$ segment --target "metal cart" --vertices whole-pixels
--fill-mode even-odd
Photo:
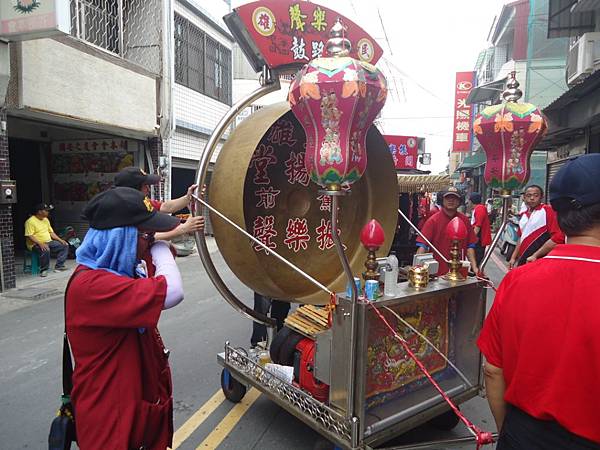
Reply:
[[[440,385],[457,405],[479,394],[482,386],[481,357],[475,343],[484,318],[480,304],[483,295],[481,282],[471,280],[456,284],[439,278],[418,291],[405,283],[400,283],[397,297],[382,297],[374,302],[359,302],[354,310],[359,324],[355,334],[352,330],[352,299],[339,295],[331,329],[317,335],[314,368],[314,377],[329,386],[329,405],[317,400],[294,384],[290,384],[269,371],[241,349],[237,349],[226,343],[224,353],[218,354],[218,362],[224,367],[223,386],[226,395],[240,401],[247,386],[255,387],[270,399],[341,448],[374,448],[407,431],[450,411],[447,403],[404,354],[394,350],[394,337],[391,331],[382,327],[377,312],[385,316],[418,354]],[[467,438],[445,441],[446,445],[469,442]],[[356,373],[351,372],[351,353],[356,357]],[[433,347],[446,354],[447,362]],[[403,317],[406,326],[396,315]]]

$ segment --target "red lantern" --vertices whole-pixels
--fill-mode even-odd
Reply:
[[[454,217],[446,226],[446,233],[450,240],[457,241],[461,241],[467,238],[468,232],[467,228],[463,220],[458,217]]]
[[[344,37],[345,29],[339,20],[332,28],[327,46],[330,57],[318,58],[305,65],[291,83],[288,98],[292,110],[305,130],[306,140],[305,166],[312,181],[330,190],[339,190],[342,183],[351,184],[359,179],[365,171],[367,163],[366,144],[366,134],[385,102],[387,94],[387,83],[382,73],[374,65],[348,57],[351,42]]]
[[[372,249],[375,250],[382,246],[385,240],[385,234],[383,229],[378,220],[372,219],[365,225],[361,231],[360,238],[362,243],[364,247],[370,250]]]
[[[486,154],[487,158],[484,176],[485,182],[492,188],[501,189],[505,195],[510,190],[518,189],[526,184],[530,175],[530,157],[535,147],[543,137],[547,129],[547,123],[541,112],[535,105],[528,103],[516,103],[523,93],[518,89],[519,84],[515,78],[515,72],[511,72],[511,78],[507,84],[507,90],[503,93],[504,103],[486,107],[476,119],[473,124],[473,131]]]

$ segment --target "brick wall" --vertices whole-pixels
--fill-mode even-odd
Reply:
[[[9,204],[0,204],[0,243],[2,251],[2,269],[4,281],[4,286],[0,286],[0,290],[2,290],[16,287],[14,246],[13,233],[12,206]],[[5,131],[0,128],[0,180],[6,180],[10,179],[10,162],[8,144],[8,137]],[[0,109],[0,122],[6,122],[7,118],[5,109]]]
[[[159,169],[159,157],[163,155],[162,142],[162,138],[152,138],[148,140],[148,146],[151,159],[154,170],[154,173],[158,173]],[[155,189],[153,195],[155,199],[163,201],[166,199],[165,194],[165,183],[161,181],[158,186],[158,193]]]

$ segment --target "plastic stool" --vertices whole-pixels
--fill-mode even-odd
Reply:
[[[34,276],[40,274],[39,260],[39,256],[37,252],[25,249],[24,255],[23,268],[23,273],[30,273]],[[29,264],[28,262],[29,259]]]

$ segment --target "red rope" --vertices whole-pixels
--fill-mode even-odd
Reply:
[[[483,431],[481,430],[462,414],[458,408],[434,379],[432,376],[422,363],[412,351],[406,341],[400,336],[397,333],[380,311],[371,303],[372,308],[386,326],[400,342],[410,357],[414,360],[416,364],[422,372],[428,379],[458,417],[462,421],[475,437],[477,445],[475,449],[479,450],[484,445],[491,444],[494,442],[492,433]]]
[[[495,293],[497,289],[494,284],[490,279],[485,277],[486,276],[477,275],[476,278],[480,281],[484,282],[486,286],[484,287],[486,288],[490,288],[494,290]]]

